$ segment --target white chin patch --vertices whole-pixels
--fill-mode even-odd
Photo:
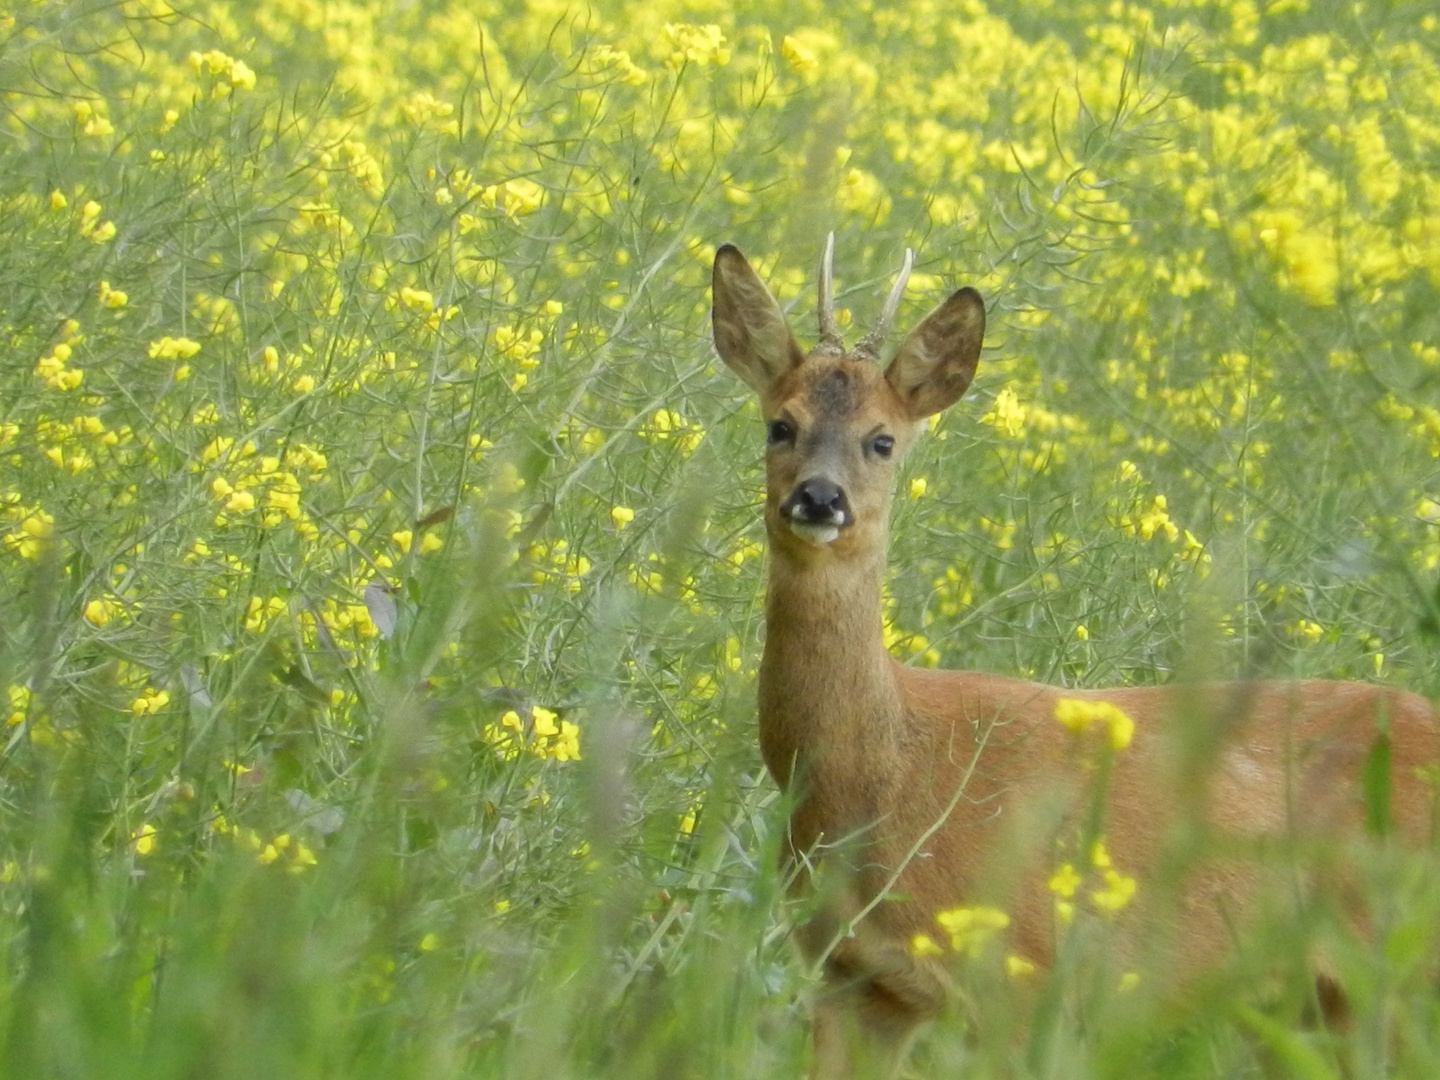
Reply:
[[[801,522],[792,520],[788,523],[791,530],[798,536],[808,542],[819,545],[829,544],[838,538],[840,531],[839,526]]]

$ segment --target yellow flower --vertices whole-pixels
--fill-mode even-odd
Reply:
[[[1103,839],[1094,841],[1091,850],[1091,865],[1102,870],[1112,867],[1112,862]]]
[[[634,520],[635,516],[633,509],[620,505],[616,505],[610,510],[610,515],[617,529],[623,529],[630,524]]]
[[[551,710],[535,705],[532,709],[533,730],[536,736],[548,738],[559,733],[559,729],[556,724],[557,714]]]
[[[974,955],[999,931],[1010,926],[1010,918],[1003,910],[984,906],[969,908],[961,907],[937,913],[936,922],[949,934],[951,951],[964,952]]]
[[[1027,414],[1026,407],[1021,404],[1015,391],[1009,387],[1004,387],[999,391],[990,410],[982,416],[981,422],[992,426],[1012,438],[1021,438],[1025,433]]]
[[[19,685],[10,685],[7,692],[9,712],[7,719],[7,726],[16,726],[24,721],[31,701],[32,692],[28,687]]]
[[[241,60],[232,57],[219,50],[211,50],[205,53],[191,52],[188,57],[188,62],[197,75],[201,74],[203,68],[207,68],[211,75],[224,76],[229,87],[246,90],[254,90],[257,81],[255,73]],[[172,123],[167,112],[167,122]],[[217,93],[221,90],[217,85]]]
[[[150,854],[157,848],[157,831],[153,825],[146,823],[132,834],[132,846],[137,855],[146,856]]]
[[[119,603],[111,599],[104,598],[89,601],[86,605],[83,612],[84,618],[96,627],[103,628],[124,610]]]
[[[435,309],[435,301],[432,293],[426,290],[418,289],[406,286],[400,289],[398,295],[401,304],[408,309],[421,313],[428,314]]]
[[[911,939],[910,950],[912,955],[918,958],[924,958],[944,955],[944,950],[932,938],[924,934],[917,934]]]
[[[117,309],[125,307],[128,303],[128,294],[121,290],[111,288],[109,281],[102,280],[99,285],[98,294],[99,303],[108,308]]]
[[[1083,880],[1069,862],[1063,864],[1049,880],[1047,884],[1050,891],[1061,898],[1069,899],[1073,896]]]
[[[300,873],[309,867],[317,865],[317,860],[313,852],[304,843],[296,842],[292,850],[290,865],[286,868],[291,874]]]
[[[1109,702],[1062,698],[1057,700],[1054,714],[1056,720],[1078,734],[1084,733],[1097,724],[1108,729],[1111,746],[1118,752],[1130,746],[1135,730],[1134,721],[1120,708]]]
[[[151,343],[148,350],[149,358],[169,360],[191,358],[201,350],[200,344],[186,337],[174,338],[167,335]]]
[[[917,500],[921,498],[926,494],[928,487],[928,479],[922,476],[914,478],[910,481],[909,488],[909,497],[913,500]]]
[[[131,705],[131,711],[137,716],[153,715],[165,707],[170,702],[170,696],[167,691],[147,687],[140,697],[136,698]]]
[[[1005,961],[1006,973],[1011,979],[1027,977],[1036,971],[1036,964],[1016,954],[1008,954]]]
[[[714,24],[698,25],[666,23],[663,30],[675,48],[669,60],[672,66],[678,67],[687,62],[701,64],[714,63],[719,67],[728,63],[731,53],[729,48],[725,47],[725,40],[720,27]]]
[[[1104,870],[1106,889],[1091,892],[1091,899],[1097,909],[1109,914],[1113,914],[1121,910],[1131,902],[1137,889],[1137,884],[1135,878],[1124,875],[1113,869]]]
[[[562,762],[580,760],[579,733],[578,726],[568,721],[561,721],[560,730],[556,739],[550,750],[551,756],[556,760]]]
[[[786,35],[782,42],[782,56],[792,69],[802,75],[808,75],[818,70],[819,66],[819,61],[814,52],[799,38],[793,35]]]
[[[418,945],[419,951],[424,952],[434,952],[439,946],[440,940],[437,934],[430,932],[423,936]]]
[[[1138,521],[1130,527],[1132,533],[1137,531],[1143,540],[1150,540],[1157,531],[1163,531],[1172,542],[1179,536],[1179,527],[1169,518],[1167,498],[1162,495],[1155,495],[1151,507],[1142,513]]]

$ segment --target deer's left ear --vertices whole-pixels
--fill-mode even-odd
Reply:
[[[960,398],[972,382],[980,354],[985,324],[985,308],[979,292],[967,286],[953,294],[921,322],[904,341],[885,374],[886,379],[904,403],[911,418],[919,420],[944,410]]]

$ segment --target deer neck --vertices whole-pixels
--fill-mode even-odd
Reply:
[[[854,783],[879,764],[898,732],[902,706],[893,663],[884,645],[881,606],[881,580],[884,568],[884,548],[846,556],[794,552],[772,543],[766,618],[766,641],[759,674],[760,745],[768,767],[780,786],[788,788],[793,774],[811,791],[823,790],[832,776],[839,783]]]

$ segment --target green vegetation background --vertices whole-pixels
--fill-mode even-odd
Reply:
[[[992,323],[977,384],[906,463],[896,512],[888,609],[891,646],[907,660],[1093,686],[1203,675],[1342,676],[1440,693],[1435,651],[1440,535],[1440,22],[1428,3],[1208,0],[1125,3],[507,3],[129,0],[0,6],[0,705],[0,1069],[12,1077],[765,1077],[803,1070],[806,973],[791,951],[776,852],[785,814],[754,749],[753,679],[761,632],[760,424],[747,392],[714,358],[708,335],[708,265],[718,242],[738,242],[811,335],[815,257],[834,228],[841,318],[865,326],[908,245],[918,252],[901,326],[965,283],[983,291]],[[1258,930],[1234,963],[1181,993],[1158,967],[1122,993],[1098,927],[1092,948],[1021,990],[987,980],[920,1048],[922,1072],[982,1076],[1433,1076],[1440,1072],[1440,1009],[1430,980],[1440,903],[1424,869],[1396,856],[1366,864],[1378,925],[1360,941],[1317,914]],[[1329,1035],[1308,1023],[1303,959],[1321,942],[1341,963],[1358,1007],[1353,1031]]]

